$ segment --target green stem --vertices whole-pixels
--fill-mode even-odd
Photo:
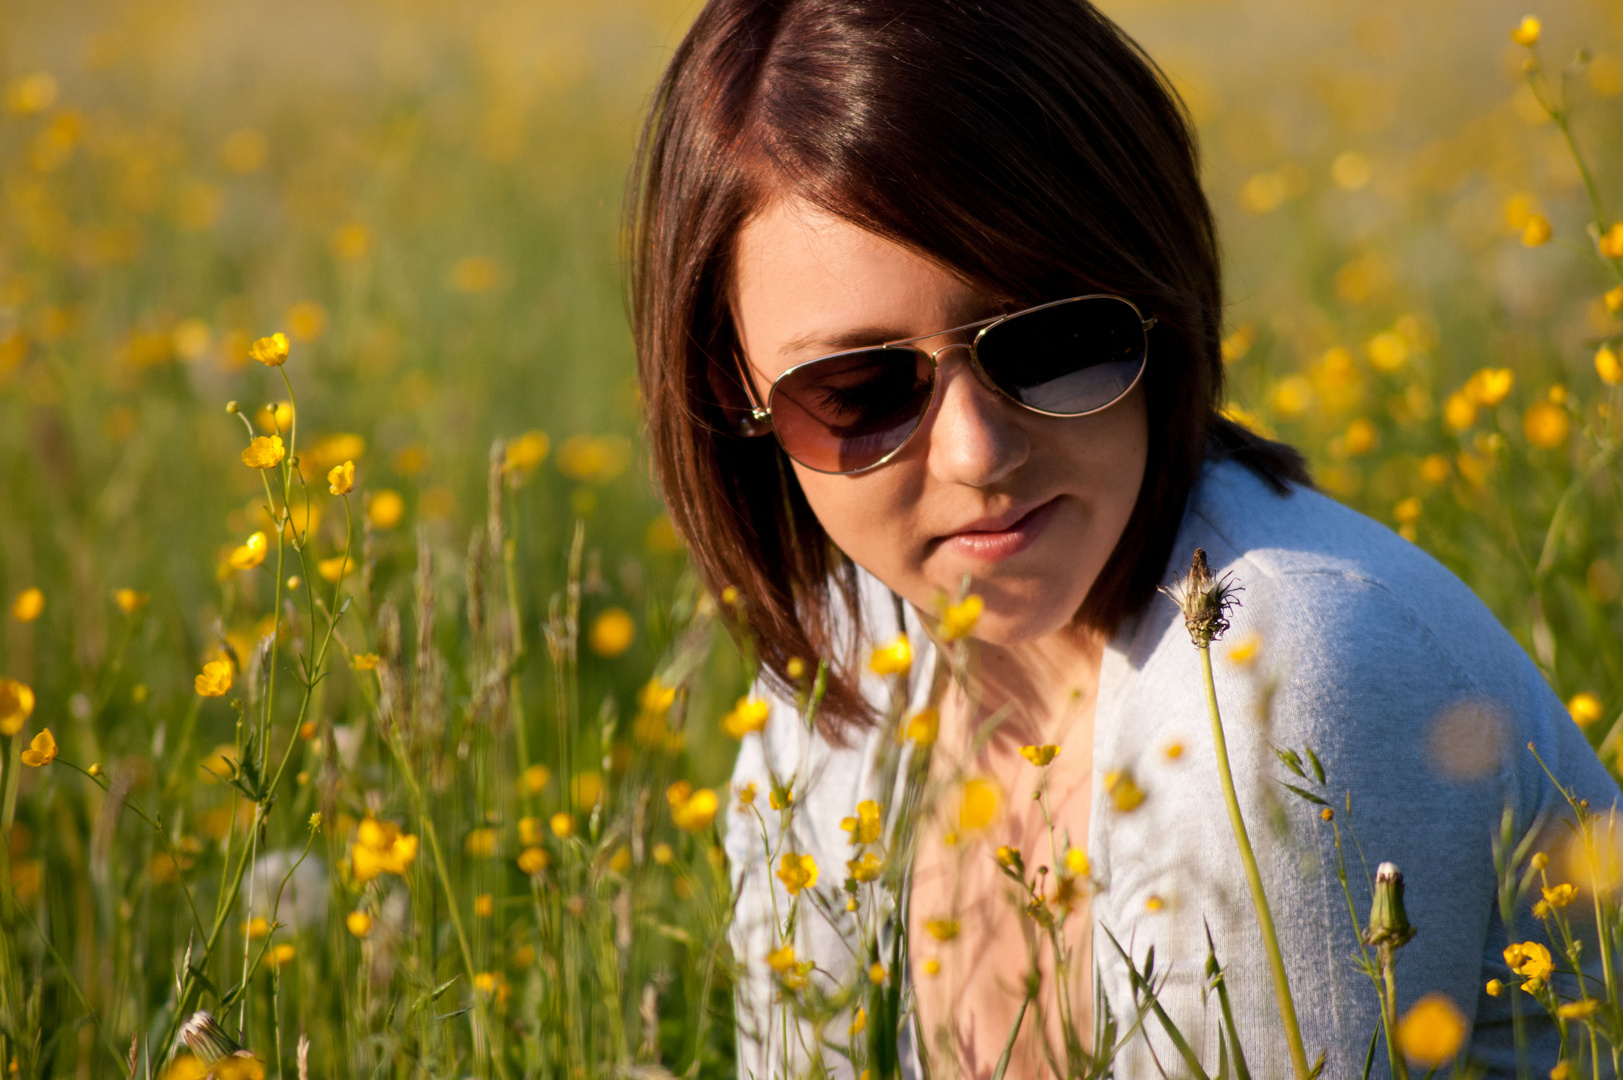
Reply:
[[[429,808],[396,732],[391,732],[387,740],[405,779],[428,841],[435,863],[436,872],[446,899],[448,912],[457,940],[467,977],[474,996],[474,1006],[480,1032],[487,1041],[496,1071],[501,1080],[506,1080],[506,1071],[502,1056],[495,1048],[494,1032],[487,1007],[474,982],[476,972],[471,949],[459,912],[455,893],[450,879]]]
[[[1222,721],[1217,699],[1209,646],[1200,646],[1199,650],[1218,770],[1226,807],[1247,880],[1273,977],[1274,987],[1296,1080],[1308,1080],[1310,1069],[1275,927],[1256,859],[1241,812],[1231,771]]]
[[[1381,1001],[1386,1044],[1394,1080],[1408,1080],[1407,1062],[1397,1046],[1396,1026],[1397,1022],[1395,974],[1395,950],[1389,945],[1381,945],[1379,949],[1379,962],[1382,978],[1382,988]]]

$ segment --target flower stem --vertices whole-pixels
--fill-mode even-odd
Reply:
[[[1207,702],[1220,781],[1230,821],[1246,876],[1273,977],[1274,987],[1296,1080],[1308,1080],[1310,1071],[1275,927],[1256,859],[1243,818],[1233,782],[1222,721],[1217,699],[1209,646],[1199,646]]]

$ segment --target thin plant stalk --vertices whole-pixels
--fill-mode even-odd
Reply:
[[[1246,874],[1247,881],[1272,974],[1275,992],[1295,1076],[1299,1080],[1308,1080],[1310,1070],[1274,922],[1255,855],[1236,794],[1217,697],[1209,644],[1198,646],[1220,782],[1233,833]]]

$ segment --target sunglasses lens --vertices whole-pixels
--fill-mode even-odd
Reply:
[[[917,427],[927,409],[933,389],[933,367],[925,355],[911,348],[875,348],[840,354],[804,364],[780,377],[774,386],[769,403],[775,433],[788,455],[809,468],[826,472],[852,472],[873,466],[902,445]]]
[[[1123,396],[1138,378],[1146,360],[1147,338],[1139,313],[1126,301],[1113,297],[1090,297],[1060,303],[1020,314],[985,330],[976,347],[978,359],[989,380],[1019,403],[1050,414],[1077,415],[1101,409]]]

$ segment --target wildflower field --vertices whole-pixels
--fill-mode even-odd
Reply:
[[[753,662],[726,631],[748,597],[705,594],[647,480],[621,278],[620,191],[651,84],[697,6],[658,0],[220,2],[12,0],[0,14],[0,1064],[9,1077],[732,1076],[734,959],[725,944],[734,895],[716,831],[734,751],[765,719],[747,693]],[[1231,415],[1304,449],[1325,491],[1396,529],[1460,574],[1519,639],[1614,770],[1623,721],[1623,5],[1569,0],[1536,12],[1477,2],[1123,0],[1102,5],[1162,63],[1196,118],[1229,261]],[[1549,941],[1508,944],[1528,1002],[1570,1025],[1571,1075],[1601,1075],[1623,1045],[1617,874],[1587,883],[1604,927],[1605,991],[1558,998],[1549,975],[1577,961],[1562,910],[1577,895],[1507,837],[1503,872],[1512,902],[1542,894]],[[796,897],[851,894],[897,869],[902,840],[832,868],[784,851],[777,875]],[[852,1069],[891,1075],[896,1002],[881,964],[858,1020],[839,1021]],[[1453,1013],[1435,1010],[1386,1025],[1420,1063],[1447,1061]],[[808,1007],[807,970],[789,945],[773,960],[785,999]],[[853,844],[880,845],[876,813],[851,808]],[[896,711],[899,741],[928,746],[929,723]],[[1086,888],[1087,858],[1076,851],[1064,887]],[[848,1011],[857,998],[825,992],[818,1007]]]

